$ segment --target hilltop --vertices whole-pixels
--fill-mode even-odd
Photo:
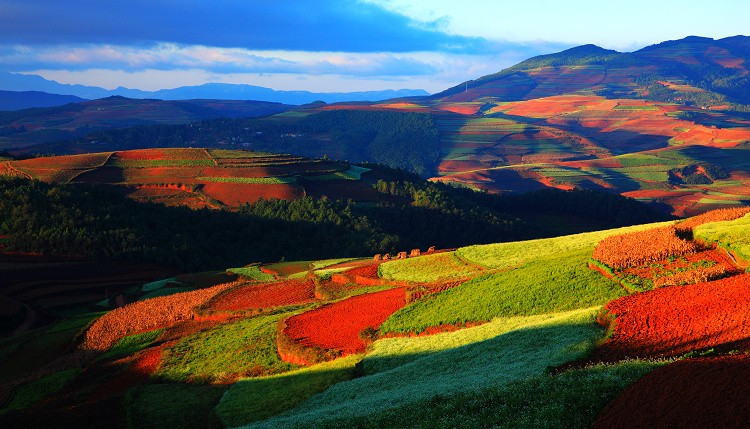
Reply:
[[[470,81],[432,96],[384,101],[308,105],[265,118],[213,119],[181,125],[144,125],[121,130],[105,129],[84,134],[73,140],[33,145],[34,137],[10,152],[17,154],[94,152],[168,146],[239,148],[309,157],[378,163],[414,172],[428,179],[495,193],[516,193],[546,188],[601,190],[666,205],[674,215],[688,216],[716,208],[743,205],[750,196],[750,121],[747,89],[748,37],[740,36],[718,40],[695,37],[666,42],[626,54],[587,45],[548,55],[532,58],[500,72]],[[10,136],[19,129],[20,121],[2,124]],[[37,122],[55,123],[49,115]],[[30,133],[18,132],[17,137],[22,140]],[[69,121],[88,115],[72,114]]]

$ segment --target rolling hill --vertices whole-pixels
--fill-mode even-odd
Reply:
[[[265,116],[290,110],[291,106],[270,102],[223,100],[199,100],[165,101],[153,99],[129,99],[118,95],[106,98],[65,104],[60,106],[44,108],[34,108],[0,112],[0,149],[19,148],[45,143],[68,140],[85,136],[97,130],[132,127],[137,125],[158,124],[174,124],[187,123],[211,118],[232,117],[248,117]]]
[[[374,162],[409,170],[432,180],[497,193],[522,192],[552,187],[562,189],[598,189],[666,205],[677,216],[693,215],[715,208],[744,205],[750,198],[750,121],[747,88],[748,37],[740,36],[718,40],[696,37],[666,42],[626,54],[587,45],[527,60],[506,70],[465,83],[432,96],[367,103],[316,104],[260,119],[215,119],[198,124],[143,126],[121,130],[101,130],[71,141],[29,146],[12,153],[75,153],[172,146],[240,148],[318,158]],[[5,127],[10,134],[19,125],[15,123]]]
[[[74,96],[53,94],[37,91],[0,91],[0,111],[6,111],[45,107],[53,107],[73,103],[82,102],[87,100]]]
[[[692,424],[704,427],[742,427],[750,416],[743,405],[749,396],[741,382],[747,370],[748,333],[744,309],[749,301],[747,265],[748,208],[713,211],[684,221],[648,224],[538,240],[469,246],[453,250],[415,249],[408,257],[291,261],[227,269],[227,274],[180,275],[122,290],[119,300],[129,303],[112,311],[69,315],[52,325],[16,335],[1,341],[0,421],[5,425],[43,425],[53,422],[58,427],[96,427],[105,419],[110,427],[437,427],[615,427]],[[635,279],[657,286],[637,294],[629,287]],[[727,268],[715,277],[706,278],[703,273],[715,266]],[[634,248],[626,260],[616,259],[620,248]],[[648,269],[658,265],[663,269],[657,274]]]

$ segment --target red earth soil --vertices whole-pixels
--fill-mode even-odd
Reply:
[[[203,192],[210,197],[230,206],[238,206],[244,203],[252,203],[261,198],[266,199],[273,199],[290,200],[301,197],[303,193],[297,186],[286,184],[254,184],[232,183],[208,182],[204,184]]]
[[[596,349],[590,359],[594,362],[612,362],[634,357],[642,358],[680,355],[692,351],[716,347],[730,350],[747,344],[750,337],[750,290],[750,273],[715,281],[687,286],[672,286],[623,297],[607,303],[599,317],[599,323],[606,325],[614,324],[613,335]]]
[[[378,274],[379,262],[376,262],[371,264],[351,269],[344,273],[351,276],[358,276],[366,278],[378,279],[379,278]]]
[[[480,102],[476,104],[448,104],[438,105],[437,108],[443,110],[459,114],[466,115],[472,115],[476,113],[482,106]]]
[[[159,328],[166,327],[181,321],[193,319],[195,317],[194,308],[202,304],[218,293],[226,289],[237,286],[237,283],[227,283],[209,288],[139,301],[111,311],[100,318],[88,329],[80,346],[80,350],[91,350],[104,351],[117,341],[126,336]]]
[[[735,208],[730,208],[713,210],[700,215],[692,217],[680,222],[675,226],[679,230],[691,230],[696,227],[703,224],[708,223],[722,221],[729,221],[741,218],[750,212],[750,207],[739,207]]]
[[[263,309],[312,302],[315,298],[315,286],[312,280],[299,279],[274,283],[250,284],[233,289],[219,295],[209,303],[209,309],[214,310],[227,311],[249,309]]]
[[[364,352],[366,345],[358,335],[366,328],[377,328],[392,314],[406,304],[404,288],[395,288],[389,290],[356,296],[303,313],[289,318],[286,323],[286,328],[283,333],[292,340],[304,346],[336,350],[345,355]]]
[[[592,426],[596,429],[639,428],[750,428],[750,382],[750,355],[736,355],[711,358],[691,359],[679,361],[658,369],[634,383],[604,409]]]
[[[172,149],[146,149],[123,151],[116,152],[115,156],[120,159],[133,160],[155,160],[168,159],[172,160],[195,159],[208,159],[210,158],[208,154],[205,150],[188,148],[178,149],[170,148]]]
[[[145,383],[156,370],[161,359],[162,347],[154,347],[144,351],[137,356],[122,373],[113,378],[108,380],[93,391],[91,397],[92,401],[102,397],[124,394],[131,388],[141,384]]]
[[[604,239],[598,243],[594,250],[592,257],[613,268],[626,268],[659,261],[671,256],[679,256],[694,253],[697,249],[696,244],[691,241],[684,240],[678,236],[676,229],[672,226],[667,226],[611,236]]]

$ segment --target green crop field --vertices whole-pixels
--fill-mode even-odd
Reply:
[[[208,182],[229,183],[256,184],[266,185],[269,184],[292,184],[297,182],[297,176],[286,176],[284,177],[212,177],[198,177],[196,180]]]
[[[12,399],[9,403],[0,413],[4,411],[22,409],[27,407],[55,393],[60,390],[71,380],[84,370],[76,368],[62,371],[61,371],[34,381],[23,386],[16,391]]]
[[[655,223],[657,224],[640,225],[601,231],[590,232],[552,238],[493,244],[468,246],[456,250],[458,256],[468,261],[490,268],[510,268],[534,259],[543,258],[572,250],[591,249],[600,241],[608,236],[634,231],[649,229],[670,223]]]
[[[444,324],[463,324],[469,322],[484,322],[499,317],[542,314],[600,305],[625,294],[624,290],[614,282],[589,269],[587,265],[594,247],[602,239],[610,235],[651,228],[662,224],[652,224],[545,239],[517,242],[470,246],[458,249],[455,255],[460,259],[495,271],[473,279],[458,286],[410,304],[393,314],[380,328],[382,332],[420,332],[427,328]],[[425,264],[410,270],[392,271],[389,278],[397,280],[432,281],[435,277],[430,270],[430,264]],[[413,264],[418,264],[419,258],[415,258]]]
[[[126,401],[126,412],[127,428],[169,428],[204,429],[213,423],[211,417],[213,408],[220,400],[226,389],[224,385],[194,385],[178,383],[170,383],[166,384],[152,384],[137,387],[129,391]]]
[[[259,266],[253,265],[254,266],[233,268],[226,269],[227,273],[231,273],[236,274],[250,280],[254,280],[260,282],[266,282],[274,280],[275,278],[272,274],[268,274],[261,271]]]
[[[319,425],[328,420],[343,418],[357,419],[385,412],[389,409],[420,401],[426,401],[438,395],[444,397],[461,393],[471,393],[493,386],[497,387],[506,386],[513,382],[543,374],[546,368],[564,363],[581,357],[591,350],[602,330],[593,323],[593,318],[598,308],[563,313],[543,321],[526,325],[520,328],[485,340],[425,356],[390,370],[336,384],[325,391],[312,397],[299,406],[276,417],[246,427],[272,428],[301,427],[314,423]]]
[[[165,330],[161,329],[154,330],[128,336],[121,339],[116,343],[107,351],[96,358],[99,360],[103,360],[114,359],[133,354],[150,346],[161,334]]]
[[[454,252],[445,252],[429,255],[425,255],[415,258],[411,258],[386,262],[379,267],[379,273],[382,278],[389,280],[393,280],[423,282],[429,282],[441,280],[462,279],[481,273],[482,269],[474,265],[467,263],[459,258]]]
[[[373,374],[386,371],[419,359],[423,357],[450,349],[481,342],[526,326],[544,322],[560,316],[556,313],[529,316],[501,317],[495,319],[488,323],[452,332],[447,332],[417,337],[406,337],[384,338],[373,343],[368,353],[362,361],[363,372],[367,374]]]
[[[725,221],[709,223],[699,226],[694,229],[694,234],[696,238],[725,247],[735,252],[741,257],[746,260],[750,260],[750,214],[743,217],[732,221]]]
[[[470,280],[456,287],[415,302],[394,313],[380,328],[382,332],[420,332],[431,326],[459,324],[488,321],[498,317],[542,314],[583,308],[595,305],[602,305],[625,294],[625,290],[611,280],[588,268],[591,250],[582,249],[563,252],[556,255],[532,260],[521,266],[510,270],[486,275]]]
[[[276,348],[276,330],[278,320],[287,314],[272,315],[246,319],[216,327],[209,330],[185,337],[173,346],[166,349],[160,366],[156,374],[157,378],[169,381],[204,381],[221,380],[228,377],[271,374],[291,370],[298,366],[282,361],[279,357]]]
[[[323,391],[332,385],[351,379],[354,374],[355,365],[361,360],[361,355],[354,355],[282,374],[272,376],[241,379],[228,390],[214,410],[224,425],[232,427],[269,418],[295,407],[315,394]]]
[[[49,327],[29,332],[0,341],[0,380],[12,378],[21,372],[37,368],[42,364],[64,352],[68,348],[75,337],[88,323],[102,315],[102,312],[80,314],[67,318]]]
[[[626,361],[610,365],[599,365],[566,372],[555,376],[541,375],[495,387],[491,387],[472,392],[461,392],[450,396],[440,395],[375,414],[350,418],[335,419],[321,424],[305,425],[305,428],[331,428],[348,427],[381,429],[410,427],[421,428],[491,427],[532,429],[545,428],[590,428],[600,412],[628,386],[653,370],[668,363],[664,361]]]

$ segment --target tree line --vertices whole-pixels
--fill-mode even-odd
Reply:
[[[47,254],[78,255],[96,258],[152,261],[186,270],[220,269],[256,261],[307,260],[351,256],[361,256],[433,246],[448,248],[474,244],[520,240],[555,235],[558,231],[534,223],[527,214],[542,212],[552,216],[579,215],[582,230],[665,219],[662,215],[635,201],[615,195],[591,191],[566,192],[553,190],[516,196],[495,196],[421,181],[415,176],[405,175],[406,179],[393,182],[378,182],[375,186],[384,198],[375,204],[361,204],[348,200],[307,197],[291,201],[263,200],[242,206],[237,212],[206,209],[197,210],[132,201],[117,189],[101,185],[53,184],[17,178],[0,178],[0,235],[6,236],[7,250]]]

